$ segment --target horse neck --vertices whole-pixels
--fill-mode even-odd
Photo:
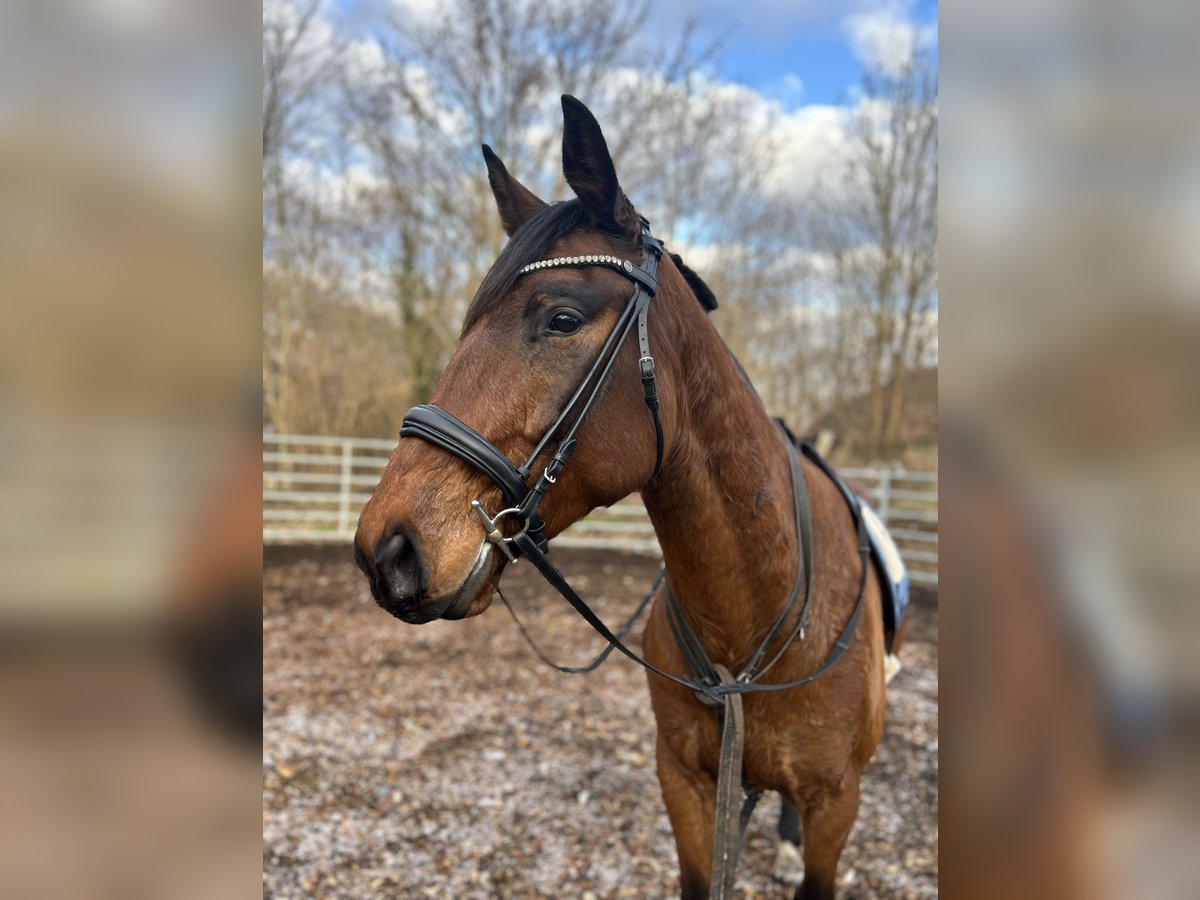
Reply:
[[[785,442],[713,327],[706,320],[702,329],[680,347],[681,371],[685,372],[676,432],[662,474],[642,495],[661,545],[671,588],[687,620],[713,660],[735,669],[744,664],[785,604],[798,570],[798,543],[795,532],[791,481]]]

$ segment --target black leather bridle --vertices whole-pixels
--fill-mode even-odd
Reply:
[[[649,342],[648,315],[650,302],[657,290],[656,272],[663,249],[643,218],[642,239],[645,261],[639,266],[628,260],[604,254],[553,258],[532,263],[519,269],[518,276],[554,268],[610,267],[634,283],[635,291],[611,330],[592,365],[553,424],[546,431],[524,463],[517,467],[491,442],[450,413],[432,404],[416,406],[405,414],[400,432],[401,437],[419,437],[449,452],[488,476],[501,492],[507,507],[490,516],[476,499],[471,505],[482,521],[487,536],[512,562],[527,554],[530,544],[544,554],[548,546],[538,506],[565,466],[575,446],[576,435],[599,396],[630,333],[636,327],[639,350],[638,362],[647,406],[653,418],[656,443],[655,476],[661,467],[665,447],[653,359]],[[525,485],[536,463],[559,434],[555,453],[531,489]],[[510,516],[521,526],[515,536],[504,536],[499,523]]]
[[[788,446],[799,553],[799,570],[781,615],[749,662],[732,681],[720,677],[667,589],[669,617],[674,634],[693,676],[681,678],[663,671],[629,649],[574,590],[550,559],[539,504],[562,472],[574,448],[576,435],[611,374],[618,354],[636,323],[639,346],[639,366],[646,402],[655,426],[657,475],[662,463],[664,444],[654,363],[649,344],[648,309],[657,289],[656,271],[664,249],[643,217],[641,234],[645,260],[641,266],[615,256],[589,255],[554,258],[531,263],[518,270],[518,276],[553,268],[609,267],[633,282],[635,289],[578,388],[522,465],[516,466],[495,445],[453,415],[431,403],[411,408],[402,420],[401,437],[417,437],[444,449],[484,474],[500,489],[507,507],[490,516],[476,499],[471,505],[482,521],[487,538],[512,561],[526,557],[610,646],[659,676],[693,690],[706,702],[719,707],[731,696],[752,692],[777,691],[809,683],[828,671],[848,649],[861,613],[866,586],[870,550],[865,526],[855,497],[809,444],[796,441],[780,422],[780,430]],[[836,483],[850,508],[857,531],[862,573],[856,606],[825,661],[807,677],[786,683],[763,683],[759,680],[805,632],[812,590],[811,521],[806,484],[796,457],[806,455]],[[778,650],[764,666],[765,653],[794,611],[802,589],[804,601],[798,618]],[[526,485],[536,463],[564,427],[552,458],[531,488]],[[511,536],[501,532],[501,521],[511,516],[519,527]]]
[[[648,330],[648,307],[657,290],[656,271],[664,249],[642,219],[643,265],[608,255],[561,257],[531,263],[518,270],[518,276],[551,268],[604,266],[615,270],[634,283],[635,290],[606,339],[595,361],[561,412],[522,465],[516,466],[491,442],[450,413],[432,404],[414,407],[404,416],[400,436],[421,438],[449,452],[488,477],[501,491],[507,507],[490,517],[477,499],[471,505],[482,521],[487,538],[512,561],[526,557],[554,589],[609,643],[604,652],[587,666],[569,667],[553,663],[535,644],[501,592],[500,596],[541,660],[564,673],[594,670],[615,649],[660,677],[688,688],[716,711],[721,733],[711,897],[732,898],[737,857],[742,833],[761,791],[743,785],[741,771],[744,735],[742,696],[746,693],[784,690],[810,683],[829,671],[849,649],[862,611],[868,576],[870,545],[857,499],[809,444],[795,439],[781,422],[777,422],[788,449],[799,559],[795,581],[783,610],[745,666],[736,674],[710,659],[668,586],[665,593],[667,619],[691,674],[682,678],[660,669],[627,647],[622,638],[665,579],[665,568],[631,619],[614,634],[572,587],[548,557],[548,544],[538,507],[563,470],[573,450],[577,434],[613,370],[615,361],[636,322],[639,347],[639,369],[655,429],[656,457],[653,479],[663,461],[664,438]],[[856,605],[823,663],[802,678],[784,683],[767,683],[760,680],[797,640],[804,641],[813,590],[811,517],[806,482],[798,460],[803,454],[837,485],[850,510],[856,528],[862,572]],[[557,438],[555,452],[532,487],[525,486],[538,459]],[[519,528],[507,537],[499,525],[510,516]],[[769,661],[765,658],[772,643],[782,636],[782,643]],[[746,791],[739,809],[735,794]],[[785,633],[785,626],[795,611],[796,619]]]

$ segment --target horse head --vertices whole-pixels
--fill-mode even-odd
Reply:
[[[518,478],[533,480],[546,472],[549,487],[537,509],[541,537],[551,538],[592,510],[637,491],[671,463],[670,452],[680,414],[683,368],[671,337],[716,304],[706,286],[677,258],[663,253],[621,187],[600,126],[589,110],[575,98],[564,96],[563,172],[576,198],[548,204],[518,182],[486,144],[483,149],[489,180],[508,241],[469,305],[457,347],[436,385],[431,402],[472,444],[485,446],[500,462],[528,459]],[[490,605],[495,581],[509,560],[497,530],[522,526],[516,521],[496,522],[492,540],[487,540],[489,518],[473,514],[472,503],[495,514],[513,503],[493,478],[433,441],[403,436],[360,518],[354,544],[357,561],[370,580],[373,595],[382,608],[410,624],[478,615]],[[652,378],[661,406],[651,415],[639,374],[639,340],[612,343],[614,334],[627,326],[639,274],[650,261],[658,264],[647,338],[653,347]],[[560,483],[547,470],[566,433],[576,426],[567,476]],[[572,406],[573,399],[597,387],[593,403]]]

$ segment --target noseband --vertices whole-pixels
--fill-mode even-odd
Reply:
[[[477,499],[470,504],[481,520],[488,539],[513,562],[528,552],[530,544],[543,554],[548,550],[544,524],[538,508],[547,491],[556,483],[574,448],[576,435],[611,374],[616,359],[636,322],[640,371],[646,405],[652,415],[656,442],[656,460],[652,477],[658,473],[663,459],[664,440],[653,358],[648,338],[648,309],[657,289],[656,271],[663,249],[643,218],[642,241],[646,261],[640,266],[615,256],[592,255],[552,258],[531,263],[518,270],[518,277],[553,268],[609,267],[634,283],[635,290],[608,335],[596,359],[553,424],[546,431],[524,463],[517,467],[493,443],[450,413],[433,404],[416,406],[405,414],[400,432],[401,437],[418,437],[454,455],[488,477],[501,490],[506,506],[490,517]],[[526,485],[536,463],[560,432],[555,452],[532,487]],[[500,528],[504,518],[511,518],[520,526],[516,534],[507,537]]]

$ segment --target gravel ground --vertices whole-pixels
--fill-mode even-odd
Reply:
[[[673,897],[679,890],[674,848],[653,767],[654,725],[642,670],[617,656],[589,676],[560,675],[536,661],[498,601],[482,618],[411,627],[377,609],[346,547],[321,550],[271,549],[264,570],[264,897]],[[937,608],[917,600],[901,655],[906,668],[890,683],[886,735],[863,781],[863,805],[841,862],[843,897],[928,897],[937,895]],[[658,564],[649,558],[560,549],[555,556],[574,583],[610,623],[620,622],[651,582]],[[552,597],[529,566],[519,566],[505,576],[506,591],[549,653],[565,662],[579,662],[599,651],[599,640],[565,603]],[[790,897],[792,890],[771,879],[779,798],[766,795],[749,826],[737,884],[745,897]]]

